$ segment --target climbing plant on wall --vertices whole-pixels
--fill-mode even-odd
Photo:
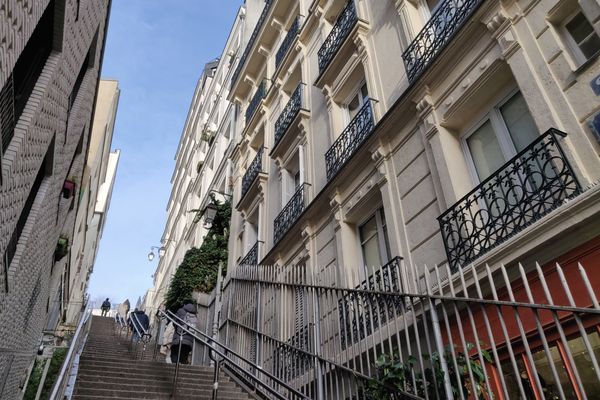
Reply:
[[[225,272],[227,263],[229,230],[231,215],[231,201],[220,203],[212,196],[212,200],[217,206],[217,212],[212,224],[199,249],[195,247],[187,251],[182,262],[177,269],[171,281],[165,300],[166,309],[176,310],[191,298],[193,292],[198,291],[209,294],[217,284],[218,267],[220,262]]]

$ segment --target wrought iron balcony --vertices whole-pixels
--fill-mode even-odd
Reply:
[[[327,175],[327,179],[330,180],[334,177],[344,164],[354,153],[359,148],[362,143],[372,132],[375,126],[371,104],[372,100],[369,100],[363,107],[344,130],[340,136],[327,151],[325,154]]]
[[[302,95],[304,84],[300,83],[293,93],[285,107],[278,118],[275,124],[274,146],[275,148],[284,135],[288,130],[292,122],[298,114],[302,106]]]
[[[290,200],[274,220],[274,244],[278,243],[285,234],[294,224],[305,209],[306,207],[306,189],[307,183],[300,185]]]
[[[246,124],[250,121],[257,109],[266,94],[266,85],[264,79],[258,87],[249,104],[246,110],[245,118]]]
[[[273,3],[273,0],[265,0],[265,5],[257,22],[242,56],[232,76],[231,85],[232,89],[235,84],[240,76],[241,72],[244,67],[259,33],[263,26],[271,7]]]
[[[257,241],[253,246],[247,253],[240,262],[239,265],[257,265],[258,263],[258,246],[259,242]]]
[[[552,128],[542,135],[456,203],[438,218],[449,263],[452,270],[466,265],[516,234],[581,192],[581,187],[559,143],[559,137],[565,137],[565,133]]]
[[[350,0],[346,5],[337,19],[332,30],[322,45],[318,52],[318,58],[319,72],[322,73],[327,68],[338,51],[358,21],[355,5],[353,0]]]
[[[292,44],[298,35],[300,31],[300,18],[299,14],[294,20],[276,54],[275,61],[276,68],[278,68],[288,52]]]
[[[432,15],[430,19],[404,52],[403,57],[408,79],[412,83],[429,65],[435,58],[445,47],[456,33],[461,29],[464,24],[483,2],[483,0],[443,0]]]
[[[261,146],[256,155],[254,159],[249,166],[246,171],[242,179],[242,188],[241,197],[243,198],[259,174],[262,170],[262,160],[265,147]]]
[[[365,292],[349,292],[338,301],[340,324],[340,335],[342,348],[344,349],[370,335],[383,324],[387,322],[387,314],[379,312],[389,307],[384,298],[374,294],[374,292],[387,292],[400,293],[402,289],[399,272],[401,267],[401,257],[395,257],[390,261],[372,274],[355,288]],[[399,310],[406,305],[398,303]],[[402,298],[398,297],[395,301],[403,302]]]

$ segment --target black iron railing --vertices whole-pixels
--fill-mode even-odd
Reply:
[[[304,84],[300,83],[293,93],[288,102],[275,123],[274,146],[275,148],[277,145],[288,130],[292,122],[298,114],[302,106],[302,95]]]
[[[257,241],[253,246],[246,254],[242,259],[239,264],[240,265],[257,265],[258,263],[258,246],[259,242]]]
[[[327,151],[325,154],[327,175],[327,179],[331,180],[362,143],[372,132],[375,126],[372,109],[371,101],[368,101],[353,119],[345,129],[340,136]]]
[[[271,8],[273,1],[271,0],[265,0],[265,5],[261,14],[257,22],[249,40],[242,56],[232,76],[231,85],[231,89],[235,85],[248,58],[250,54],[254,44]]]
[[[565,137],[565,133],[551,128],[486,179],[441,215],[438,219],[445,246],[449,264],[453,270],[466,265],[530,225],[571,198],[581,193],[581,187],[559,143],[559,137]]]
[[[242,181],[242,188],[241,197],[243,198],[251,186],[254,181],[262,170],[262,160],[265,147],[261,146],[252,162],[249,166],[244,175]]]
[[[338,300],[340,325],[340,335],[342,348],[344,349],[370,335],[383,324],[388,320],[388,315],[379,311],[385,309],[388,305],[383,297],[379,297],[371,298],[369,302],[364,302],[361,293],[354,292],[350,292]],[[395,257],[385,265],[373,272],[370,276],[355,288],[357,289],[372,292],[402,293],[402,287],[400,277],[401,257]],[[394,301],[403,301],[399,298]]]
[[[288,52],[292,44],[298,35],[300,31],[300,18],[299,14],[294,20],[276,54],[275,61],[276,68],[278,68]]]
[[[285,234],[294,224],[305,209],[306,205],[306,190],[307,184],[301,184],[298,188],[290,200],[274,220],[274,244],[278,243]]]
[[[329,65],[334,57],[358,21],[355,5],[353,0],[350,0],[339,15],[330,33],[322,45],[318,52],[318,58],[319,72],[322,73]]]
[[[404,52],[403,57],[407,75],[409,82],[415,80],[429,65],[435,58],[445,47],[455,34],[461,29],[464,24],[478,7],[483,3],[483,0],[442,0],[442,4],[440,4],[432,15],[430,19]]]
[[[246,121],[247,125],[251,119],[264,98],[266,94],[266,85],[264,79],[259,85],[248,106],[246,110],[246,115],[245,113]]]
[[[314,351],[312,344],[312,332],[309,326],[306,325],[301,328],[289,339],[286,342],[279,345],[275,353],[275,361],[277,376],[283,377],[287,381],[291,381],[314,367],[314,357],[310,357],[310,353]]]

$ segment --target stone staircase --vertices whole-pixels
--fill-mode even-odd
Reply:
[[[106,317],[93,316],[90,331],[80,359],[73,397],[74,400],[127,399],[171,399],[175,366],[164,362],[164,356],[159,354],[161,362],[152,360],[153,355],[152,346],[145,352],[143,357],[138,356],[134,358],[124,334],[121,339],[115,333],[114,319]],[[211,399],[214,369],[209,367],[181,365],[178,374],[177,399]],[[218,399],[227,400],[248,400],[252,398],[222,372],[219,381]]]

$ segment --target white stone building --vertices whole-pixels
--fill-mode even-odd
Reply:
[[[262,13],[234,76],[229,96],[240,108],[233,162],[234,189],[228,270],[233,273],[238,265],[277,265],[284,275],[298,267],[310,269],[321,286],[355,288],[372,277],[367,266],[386,266],[400,256],[403,260],[400,272],[405,290],[417,291],[423,266],[449,266],[449,282],[460,283],[457,271],[472,264],[481,274],[487,265],[525,263],[529,273],[537,260],[549,276],[555,262],[588,263],[588,273],[598,277],[596,265],[600,259],[600,138],[600,86],[600,4],[592,0],[349,0],[271,0],[247,5]],[[259,361],[268,358],[255,338],[266,332],[281,343],[289,343],[305,325],[291,322],[292,329],[283,329],[286,317],[307,320],[291,310],[303,310],[298,304],[264,300],[272,314],[253,312],[255,298],[248,298],[248,314],[236,308],[253,327],[243,339],[226,336],[239,350]],[[348,352],[339,347],[340,330],[335,319],[321,335],[318,355],[349,363]],[[374,330],[364,339],[369,352],[384,344]],[[596,340],[598,326],[591,322],[585,334]],[[319,318],[340,312],[334,308],[323,310]],[[516,267],[510,270],[509,280],[519,275]],[[522,348],[516,356],[529,363]]]
[[[236,17],[221,57],[207,63],[197,85],[176,154],[176,164],[172,178],[172,189],[167,208],[168,216],[161,242],[160,258],[154,276],[154,286],[147,291],[142,305],[151,316],[163,302],[172,277],[187,251],[191,248],[200,246],[208,230],[203,221],[197,218],[199,212],[191,210],[202,210],[210,203],[212,194],[221,203],[229,198],[231,191],[231,176],[230,155],[233,149],[232,143],[236,127],[237,115],[236,107],[227,100],[237,53],[244,50],[249,20],[253,18],[242,7]]]

